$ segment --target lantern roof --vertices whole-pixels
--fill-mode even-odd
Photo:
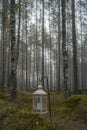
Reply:
[[[39,85],[37,90],[32,94],[35,95],[47,95],[47,93],[42,89],[42,85]]]

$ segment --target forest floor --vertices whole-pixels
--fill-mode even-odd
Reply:
[[[63,93],[57,94],[54,92],[51,93],[51,102],[52,120],[52,124],[50,124],[49,119],[49,114],[44,115],[34,114],[32,111],[32,92],[20,91],[18,91],[17,95],[17,100],[13,101],[10,100],[10,94],[9,90],[4,90],[6,91],[0,92],[0,130],[87,130],[87,95],[73,95],[66,99],[64,98]]]
[[[70,120],[64,120],[63,118],[63,122],[61,119],[61,124],[57,126],[55,130],[87,130],[87,125],[83,123],[77,122]]]

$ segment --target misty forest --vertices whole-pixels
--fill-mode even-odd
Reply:
[[[87,130],[87,1],[85,0],[0,0],[0,130]]]

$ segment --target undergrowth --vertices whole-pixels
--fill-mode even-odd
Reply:
[[[51,93],[51,104],[52,120],[52,124],[50,124],[49,119],[49,113],[46,115],[41,115],[33,113],[32,112],[32,93],[24,91],[18,91],[18,93],[17,100],[13,102],[10,99],[10,92],[5,90],[4,92],[0,92],[0,130],[37,130],[51,130],[51,126],[55,128],[56,129],[58,125],[62,124],[61,123],[61,120],[70,120],[74,121],[83,122],[86,124],[87,124],[87,95],[73,95],[69,97],[66,99],[64,98],[63,93],[57,94],[54,92]],[[61,130],[64,128],[66,128],[66,124],[67,123],[63,124],[60,130]]]

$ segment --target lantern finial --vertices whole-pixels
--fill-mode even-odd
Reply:
[[[42,85],[41,84],[37,86],[39,87],[37,88],[42,89]]]

